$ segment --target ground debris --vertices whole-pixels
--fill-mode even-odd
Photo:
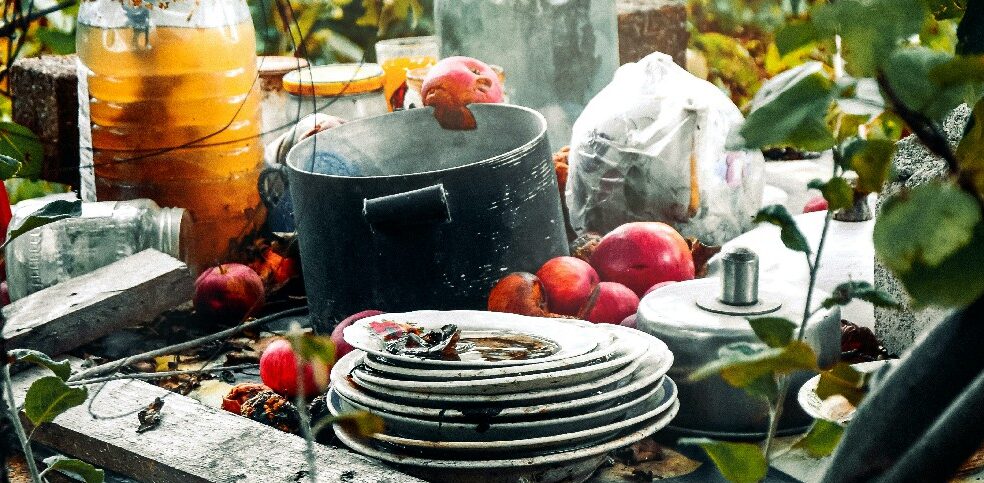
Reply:
[[[160,411],[165,403],[161,397],[157,397],[152,403],[145,408],[139,411],[137,415],[140,424],[136,431],[138,433],[142,433],[157,428],[161,422],[161,418]]]

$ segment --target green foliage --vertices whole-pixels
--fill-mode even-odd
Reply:
[[[811,456],[815,458],[821,458],[831,455],[837,446],[844,432],[844,428],[836,423],[824,420],[816,420],[805,437],[796,443],[794,447],[803,449]]]
[[[962,16],[967,6],[967,0],[923,0],[932,14],[937,20],[958,18]]]
[[[365,411],[356,411],[344,414],[333,419],[333,422],[343,427],[350,432],[363,437],[368,437],[374,434],[383,432],[384,428],[384,422],[380,417]]]
[[[35,425],[53,421],[59,415],[73,407],[83,404],[89,395],[86,387],[69,387],[59,376],[45,376],[34,381],[26,393],[23,410],[28,419]]]
[[[9,200],[12,205],[24,200],[29,199],[37,198],[52,194],[65,193],[71,191],[70,187],[63,184],[39,180],[31,180],[24,178],[15,178],[4,181]]]
[[[845,163],[844,168],[853,170],[857,175],[857,190],[864,194],[879,192],[891,174],[893,168],[891,161],[896,148],[894,141],[883,139],[866,139],[854,138],[847,141],[842,148],[842,158]]]
[[[865,301],[877,307],[893,308],[898,307],[898,303],[892,296],[864,281],[851,281],[840,284],[833,290],[832,295],[823,302],[822,306],[829,309],[835,306],[844,306],[856,299]]]
[[[809,254],[811,249],[805,237],[799,229],[795,221],[784,205],[771,205],[765,207],[760,210],[754,219],[755,224],[765,222],[778,226],[780,229],[780,237],[785,246],[791,250],[798,251]]]
[[[827,126],[826,117],[831,104],[838,92],[830,76],[820,62],[812,62],[789,70],[764,83],[740,132],[749,147],[785,146],[790,145],[809,150],[824,150],[834,145],[835,141]]]
[[[788,319],[780,317],[761,317],[748,320],[757,337],[770,347],[779,348],[786,346],[792,341],[797,324]]]
[[[5,242],[0,247],[2,249],[13,240],[26,232],[53,222],[63,219],[81,216],[82,201],[54,200],[27,217],[18,227],[11,229]]]
[[[961,70],[964,75],[958,79],[939,75],[941,71],[954,72],[954,55],[918,46],[897,49],[889,56],[882,69],[886,80],[894,92],[907,108],[922,113],[933,121],[940,122],[955,108],[967,99],[975,98],[979,87],[972,77],[965,76],[970,67],[964,65]],[[976,66],[980,72],[984,74],[984,66]]]
[[[884,206],[876,223],[873,237],[876,249],[883,263],[898,273],[907,273],[917,264],[935,268],[973,239],[975,226],[981,221],[982,215],[980,206],[975,198],[950,183],[931,183],[914,188],[906,194],[889,200]]]
[[[807,187],[819,190],[828,203],[828,210],[833,211],[853,206],[854,197],[854,190],[848,182],[843,178],[839,177],[835,177],[825,182],[818,179],[811,181]]]
[[[70,364],[67,360],[55,361],[46,354],[39,351],[28,349],[14,349],[7,352],[12,361],[32,363],[49,369],[57,376],[65,382],[71,376],[71,369]]]
[[[849,363],[839,362],[830,369],[821,373],[819,382],[816,391],[817,395],[822,401],[836,395],[842,396],[856,406],[860,403],[866,393],[867,387],[868,374],[856,370]]]
[[[759,446],[755,444],[749,443],[715,441],[703,438],[684,438],[679,441],[680,444],[697,445],[704,449],[725,478],[732,482],[739,483],[756,483],[764,479],[768,471],[768,464]]]
[[[4,180],[12,178],[20,171],[22,164],[21,162],[9,156],[0,154],[0,179]]]
[[[20,177],[35,178],[40,174],[41,164],[43,160],[43,147],[38,137],[31,131],[25,127],[12,122],[0,122],[0,155],[6,156],[22,164],[17,173]],[[11,177],[7,176],[2,179]]]
[[[86,483],[102,483],[104,480],[104,471],[79,460],[57,455],[42,460],[47,467],[44,471],[59,471],[70,475],[82,480]]]
[[[965,133],[955,153],[958,160],[962,177],[975,191],[979,199],[984,199],[984,99],[975,105]]]
[[[695,381],[705,379],[714,375],[719,375],[730,385],[741,388],[757,382],[763,375],[784,375],[803,370],[818,370],[816,354],[809,345],[801,341],[794,341],[784,347],[774,348],[764,346],[750,353],[747,345],[743,345],[741,350],[734,350],[733,345],[727,347],[728,351],[720,353],[718,359],[709,363],[692,373],[689,378]]]

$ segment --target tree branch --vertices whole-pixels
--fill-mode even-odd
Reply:
[[[68,386],[77,386],[93,384],[117,380],[133,379],[134,380],[151,380],[164,378],[181,375],[201,374],[228,371],[239,371],[247,369],[257,368],[259,364],[243,364],[241,365],[208,368],[147,373],[119,374],[72,381],[67,383]]]

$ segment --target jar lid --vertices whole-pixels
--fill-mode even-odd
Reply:
[[[283,77],[283,85],[285,90],[295,95],[336,96],[364,93],[383,89],[384,72],[379,65],[372,63],[352,64],[334,64],[300,69],[289,72]]]
[[[257,59],[257,66],[259,75],[263,77],[273,76],[280,77],[290,72],[301,68],[308,67],[309,63],[306,59],[289,56],[259,56]]]

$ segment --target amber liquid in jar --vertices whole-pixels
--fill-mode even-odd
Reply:
[[[85,80],[88,89],[96,192],[99,201],[150,198],[159,205],[187,208],[194,222],[188,262],[196,271],[226,259],[239,240],[261,222],[257,180],[262,160],[260,109],[261,98],[255,59],[255,38],[252,24],[248,21],[234,25],[207,28],[158,26],[142,32],[129,28],[100,28],[79,24],[76,50],[88,72]]]

